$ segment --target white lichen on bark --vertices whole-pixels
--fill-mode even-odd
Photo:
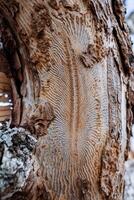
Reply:
[[[9,198],[10,198],[11,195],[17,191],[18,191],[23,187],[28,176],[32,168],[33,159],[32,158],[32,151],[36,143],[36,139],[35,138],[31,136],[29,132],[22,128],[11,128],[3,127],[0,131],[0,193],[1,197],[0,199],[3,200]]]

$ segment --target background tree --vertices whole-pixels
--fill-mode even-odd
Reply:
[[[17,128],[1,130],[1,169],[14,167],[16,173],[12,176],[13,172],[7,169],[1,176],[1,199],[17,199],[40,200],[46,199],[63,200],[97,200],[106,199],[119,200],[123,198],[124,178],[124,164],[127,154],[129,137],[131,131],[132,113],[131,108],[133,92],[131,86],[130,76],[132,69],[133,58],[127,25],[124,20],[124,8],[121,0],[114,1],[88,0],[49,0],[45,1],[41,0],[33,0],[29,1],[23,0],[0,0],[1,26],[1,42],[3,47],[1,51],[1,66],[8,66],[8,73],[1,68],[1,73],[6,75],[10,80],[12,90],[13,108],[11,120],[11,126]],[[31,153],[36,141],[34,137],[38,140],[34,152]]]

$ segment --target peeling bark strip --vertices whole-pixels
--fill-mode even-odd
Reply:
[[[124,9],[121,0],[112,1],[90,0],[48,0],[44,1],[40,0],[33,0],[29,1],[25,0],[0,0],[0,10],[2,17],[11,33],[16,45],[14,55],[16,50],[19,57],[23,78],[17,92],[21,100],[20,111],[21,115],[19,120],[15,124],[23,126],[29,130],[38,137],[37,147],[34,153],[33,162],[33,169],[25,183],[25,187],[20,191],[12,195],[12,199],[43,200],[102,200],[106,199],[115,200],[122,200],[124,181],[123,179],[125,155],[127,150],[127,132],[126,128],[129,128],[131,121],[126,125],[127,101],[127,94],[128,80],[130,73],[132,53],[127,26],[124,21]],[[7,59],[11,65],[8,54]],[[16,87],[16,81],[12,87]],[[14,111],[16,113],[17,105]],[[15,72],[13,68],[12,73]]]

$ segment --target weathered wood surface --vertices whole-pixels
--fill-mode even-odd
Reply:
[[[45,199],[56,200],[99,200],[104,199],[121,200],[123,197],[123,192],[124,182],[123,178],[124,172],[124,163],[127,147],[127,139],[130,131],[131,117],[131,111],[130,103],[127,99],[128,80],[133,59],[127,26],[124,20],[124,8],[121,0],[114,1],[88,0],[66,0],[62,1],[56,0],[33,0],[29,1],[25,0],[0,0],[0,6],[1,18],[6,20],[8,28],[12,33],[5,39],[4,34],[6,27],[3,30],[3,44],[10,61],[14,62],[14,67],[10,64],[15,82],[12,79],[12,84],[14,96],[14,115],[12,124],[27,128],[38,137],[38,141],[34,158],[38,165],[33,166],[33,170],[27,181],[23,191],[18,195],[14,195],[13,199],[18,199],[41,200]],[[11,37],[14,42],[10,43]],[[16,81],[20,84],[16,86]]]

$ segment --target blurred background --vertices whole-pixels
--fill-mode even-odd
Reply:
[[[124,200],[134,200],[134,125],[133,123],[132,130],[132,135],[130,139],[130,150],[129,154],[128,159],[125,163],[125,185]],[[124,0],[124,1],[126,8],[126,17],[127,23],[129,27],[131,39],[133,44],[133,53],[134,51],[134,0]]]
[[[126,18],[130,31],[131,39],[133,43],[133,52],[134,50],[134,0],[124,0],[124,1],[126,8]]]

